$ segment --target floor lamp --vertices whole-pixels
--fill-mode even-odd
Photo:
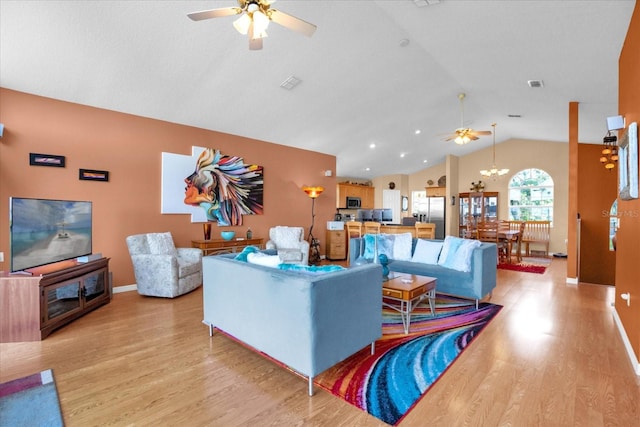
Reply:
[[[320,186],[310,187],[304,186],[303,190],[312,200],[312,204],[311,211],[312,215],[311,220],[311,225],[309,229],[308,240],[310,245],[309,264],[316,265],[320,263],[320,258],[319,241],[314,237],[312,233],[314,225],[315,213],[314,209],[315,205],[315,200],[324,190],[324,188]]]

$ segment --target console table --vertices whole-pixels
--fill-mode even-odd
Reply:
[[[228,240],[221,239],[203,240],[192,240],[192,247],[197,248],[202,250],[204,256],[228,253],[234,253],[242,251],[246,246],[256,246],[263,250],[264,239],[260,238],[250,238],[252,239]]]
[[[108,258],[102,258],[97,260],[84,263],[73,261],[51,265],[58,270],[49,270],[45,267],[33,270],[33,275],[29,276],[0,272],[0,342],[40,341],[57,329],[94,309],[110,302],[112,295],[109,280]]]

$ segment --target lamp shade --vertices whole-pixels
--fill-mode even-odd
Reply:
[[[302,189],[309,197],[314,199],[318,197],[324,190],[324,187],[320,186],[304,186]]]

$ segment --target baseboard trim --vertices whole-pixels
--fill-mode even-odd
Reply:
[[[134,284],[133,285],[119,286],[113,288],[112,291],[115,295],[115,293],[120,293],[132,291],[136,291],[137,290],[137,286],[138,285]]]
[[[626,349],[631,363],[637,376],[640,376],[640,363],[636,357],[621,320],[614,305],[613,310],[613,316]]]
[[[578,284],[579,282],[578,278],[573,278],[567,277],[566,279],[566,283],[571,284]]]

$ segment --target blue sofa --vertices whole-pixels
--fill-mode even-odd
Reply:
[[[276,268],[253,264],[235,259],[236,253],[203,257],[203,297],[204,323],[209,326],[210,335],[215,327],[309,378],[309,395],[313,394],[313,378],[320,373],[370,344],[373,352],[375,341],[382,336],[382,269],[380,265],[368,265],[320,274],[280,270]]]
[[[447,294],[475,300],[477,309],[479,301],[489,295],[496,286],[497,266],[497,246],[493,243],[481,242],[479,247],[473,249],[471,260],[471,272],[464,272],[444,267],[440,265],[390,259],[388,266],[390,271],[434,277],[437,279],[436,286],[437,293]],[[364,253],[364,238],[350,238],[350,265],[355,265],[360,253]],[[412,244],[411,253],[414,254],[418,239],[412,238]]]

